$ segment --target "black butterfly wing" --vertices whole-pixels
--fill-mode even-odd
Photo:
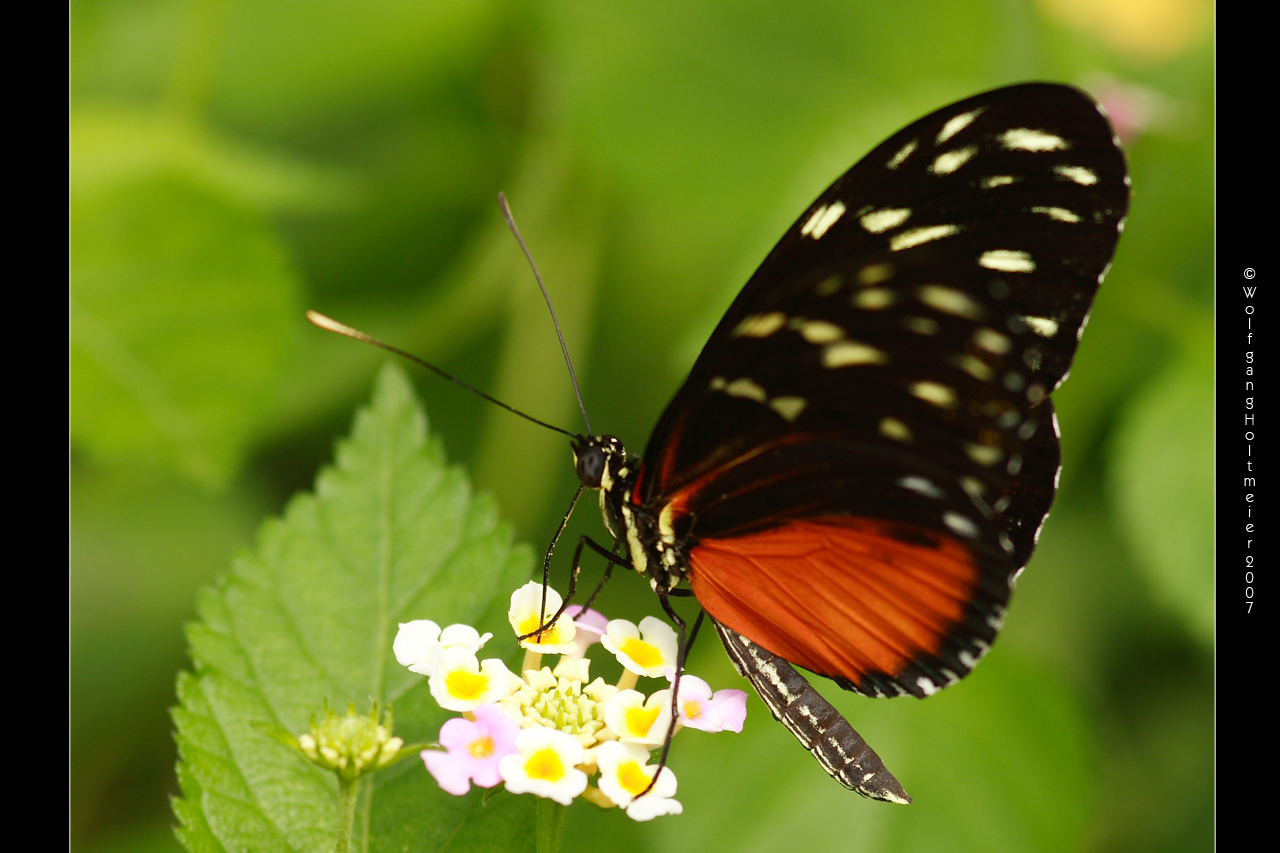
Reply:
[[[989,92],[939,110],[892,136],[828,188],[773,249],[721,321],[650,438],[632,500],[659,515],[664,533],[685,544],[694,592],[716,620],[770,651],[867,694],[929,693],[965,675],[983,654],[1000,626],[1012,579],[1027,561],[1056,488],[1059,448],[1049,394],[1065,378],[1096,289],[1110,262],[1128,205],[1128,172],[1107,121],[1090,97],[1065,85],[1027,84]]]

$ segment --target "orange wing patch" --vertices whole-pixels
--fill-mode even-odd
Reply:
[[[920,654],[937,654],[951,628],[959,621],[978,581],[979,570],[969,550],[958,541],[936,533],[875,519],[833,516],[820,521],[799,520],[758,533],[733,538],[703,540],[690,551],[690,581],[694,594],[712,617],[779,656],[822,675],[841,676],[858,684],[871,671],[895,676]]]

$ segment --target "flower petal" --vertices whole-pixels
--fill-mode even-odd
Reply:
[[[539,582],[530,581],[512,594],[508,616],[510,623],[518,638],[537,629],[559,609],[563,600],[557,591],[548,587],[545,591]],[[555,624],[544,631],[539,642],[534,642],[534,638],[520,641],[521,647],[544,654],[570,654],[576,651],[574,640],[576,630],[572,619],[563,613]],[[546,607],[542,607],[544,592]]]
[[[403,667],[426,667],[427,671],[422,674],[428,674],[432,652],[440,638],[441,630],[438,624],[429,620],[416,620],[406,623],[400,623],[398,632],[393,642],[393,651],[397,660]]]
[[[522,730],[516,741],[517,752],[502,759],[499,765],[506,789],[513,793],[531,793],[568,805],[587,788],[588,776],[576,766],[584,760],[584,750],[577,738],[555,729],[536,727]]]
[[[648,750],[642,745],[607,741],[596,749],[596,758],[600,771],[599,788],[606,797],[627,811],[628,816],[638,821],[646,821],[663,814],[680,814],[683,806],[673,798],[677,788],[676,778],[669,768],[664,768],[652,788],[641,796],[658,769],[647,765],[650,758]]]

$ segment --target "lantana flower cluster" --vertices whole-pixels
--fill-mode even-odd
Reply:
[[[674,680],[678,648],[676,632],[662,620],[647,616],[638,626],[626,620],[610,620],[593,610],[572,606],[540,636],[520,641],[526,652],[520,674],[511,673],[500,658],[479,659],[479,651],[492,636],[465,625],[440,626],[428,620],[401,623],[393,648],[398,662],[429,679],[431,693],[441,707],[464,714],[443,724],[436,747],[421,752],[426,768],[447,793],[465,795],[473,784],[489,789],[501,783],[512,793],[530,793],[568,805],[579,796],[603,807],[621,807],[633,819],[644,822],[660,815],[681,813],[675,774],[668,766],[659,770],[652,751],[661,747],[671,726],[671,686],[646,695],[637,689],[640,677]],[[746,715],[746,694],[740,690],[713,691],[704,680],[682,672],[676,728],[740,732]],[[535,582],[530,582],[513,593],[508,618],[517,637],[533,632],[560,609],[562,598]],[[615,684],[591,676],[586,650],[599,641],[624,667]],[[560,655],[554,668],[541,665],[544,654]]]

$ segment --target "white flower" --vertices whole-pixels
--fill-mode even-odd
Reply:
[[[544,590],[541,584],[531,581],[512,594],[508,616],[511,625],[518,637],[535,631],[560,608],[563,599],[556,591],[549,588],[545,589],[546,607],[542,609]],[[533,637],[520,641],[521,646],[529,650],[545,654],[571,654],[576,651],[575,639],[575,628],[572,618],[563,613],[555,624],[544,631],[539,642]]]
[[[664,742],[671,720],[671,698],[669,690],[657,691],[646,701],[642,693],[634,690],[622,690],[612,696],[605,702],[604,719],[607,726],[624,742],[648,745],[657,745]]]
[[[408,623],[400,623],[398,632],[393,644],[393,651],[398,662],[417,674],[430,675],[432,659],[439,649],[456,647],[468,649],[472,654],[476,654],[493,634],[487,633],[482,636],[473,627],[463,624],[450,625],[442,631],[436,623],[430,620],[416,620]]]
[[[663,768],[651,790],[643,796],[639,796],[649,785],[657,768],[646,766],[650,756],[648,750],[640,744],[611,741],[600,745],[595,751],[600,773],[598,785],[602,793],[619,806],[625,808],[628,816],[637,821],[646,821],[661,815],[682,813],[682,804],[673,798],[677,789],[676,778],[669,768]]]
[[[393,643],[393,651],[398,662],[412,671],[429,676],[432,653],[438,642],[441,630],[438,624],[429,620],[416,620],[408,623],[399,623],[399,630]]]
[[[481,663],[471,651],[463,647],[445,648],[434,657],[432,671],[429,684],[432,695],[440,706],[448,710],[463,712],[472,711],[480,705],[497,701],[509,694],[512,685],[509,671],[500,659],[488,659]]]
[[[657,677],[664,675],[664,669],[676,667],[678,639],[675,631],[664,622],[654,617],[645,617],[638,626],[626,620],[611,620],[600,642],[613,654],[626,669],[638,675]]]
[[[568,805],[587,788],[588,775],[575,767],[584,760],[584,750],[578,739],[559,730],[540,727],[522,729],[516,740],[516,754],[504,757],[498,765],[507,790],[515,794],[530,793]]]

